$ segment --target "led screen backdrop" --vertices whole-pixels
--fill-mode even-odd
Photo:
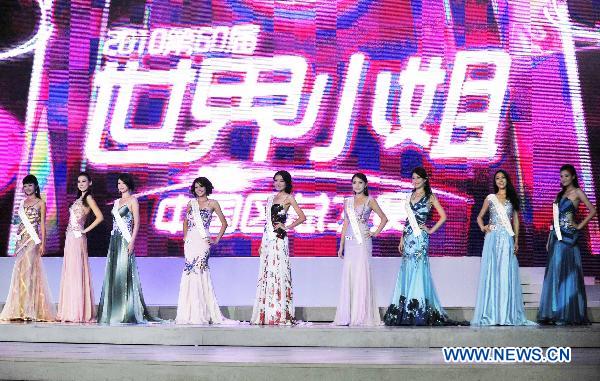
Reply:
[[[575,48],[578,37],[566,3],[555,1],[458,1],[450,0],[394,1],[390,0],[284,1],[236,0],[193,1],[173,0],[54,0],[13,1],[12,15],[30,23],[16,23],[4,36],[17,36],[2,47],[2,142],[3,172],[0,176],[4,210],[14,210],[21,197],[20,180],[31,171],[40,178],[48,205],[49,249],[59,256],[79,170],[91,172],[96,196],[108,218],[112,200],[117,199],[116,177],[119,172],[131,172],[137,181],[142,223],[135,254],[161,257],[182,255],[182,221],[192,179],[206,175],[215,185],[214,198],[220,202],[229,223],[226,238],[212,251],[215,256],[256,256],[263,228],[265,199],[272,193],[273,172],[284,168],[293,174],[295,196],[309,219],[292,234],[291,249],[294,256],[335,256],[340,228],[343,198],[350,195],[352,173],[367,173],[369,188],[391,221],[375,242],[373,255],[394,255],[405,218],[404,208],[412,168],[423,165],[429,172],[434,190],[448,214],[448,221],[432,239],[431,255],[480,255],[483,238],[474,220],[486,195],[491,191],[493,172],[501,167],[509,172],[523,201],[521,240],[522,263],[533,263],[543,254],[551,213],[551,203],[559,187],[558,169],[564,162],[575,164],[583,187],[594,203],[596,195],[589,128],[585,122]],[[104,255],[111,225],[109,221],[89,235],[91,255]],[[600,252],[600,233],[596,218],[581,241],[585,254]],[[9,238],[10,215],[3,215],[1,238],[9,254],[14,243]]]

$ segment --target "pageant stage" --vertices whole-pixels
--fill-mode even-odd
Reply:
[[[153,324],[141,326],[104,326],[75,324],[23,323],[19,324],[0,324],[0,378],[12,380],[32,379],[47,380],[139,380],[158,379],[181,380],[309,380],[316,379],[339,380],[396,380],[400,379],[463,380],[497,379],[596,380],[600,371],[600,324],[582,327],[449,327],[363,328],[333,327],[326,323],[315,323],[290,327],[262,327],[243,325],[234,327],[178,326],[167,324]],[[573,359],[569,364],[525,363],[503,364],[445,364],[441,348],[445,346],[571,346]]]
[[[594,325],[579,327],[334,327],[329,324],[335,314],[341,262],[338,258],[291,258],[296,306],[296,317],[304,322],[292,327],[261,327],[244,324],[233,326],[181,326],[169,323],[128,326],[101,326],[93,324],[47,323],[0,323],[0,379],[81,380],[146,380],[151,379],[188,380],[265,380],[269,379],[306,380],[316,379],[347,380],[447,379],[474,380],[496,377],[500,379],[595,380],[600,372],[600,286],[592,284],[593,278],[586,279],[589,304],[588,313]],[[250,320],[258,263],[257,258],[212,258],[210,262],[213,281],[224,315],[235,320]],[[467,320],[472,318],[480,258],[433,257],[431,261],[432,272],[440,297],[452,319]],[[572,360],[570,364],[528,363],[500,364],[448,364],[444,362],[441,348],[450,346],[572,347]],[[175,319],[177,292],[182,263],[182,258],[140,258],[138,260],[144,294],[153,314],[165,319]],[[374,258],[372,263],[378,301],[382,315],[389,300],[399,263],[399,258]],[[543,271],[539,268],[521,268],[521,275],[528,318],[535,319]],[[62,258],[43,258],[53,295],[57,295]],[[13,258],[1,258],[0,263],[0,297],[5,298]],[[101,288],[105,258],[90,258],[95,291]]]

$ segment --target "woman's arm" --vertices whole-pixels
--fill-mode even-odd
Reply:
[[[191,207],[190,203],[188,203],[186,208],[185,215],[183,222],[183,239],[185,242],[187,235],[188,228],[187,219],[187,214],[188,214]]]
[[[485,233],[490,232],[491,230],[489,226],[490,225],[484,225],[483,217],[484,217],[487,212],[489,208],[489,201],[487,197],[485,198],[482,208],[479,213],[477,217],[477,223],[480,228],[481,231]]]
[[[279,228],[283,228],[285,230],[293,229],[294,228],[302,223],[306,221],[306,217],[304,213],[300,207],[298,205],[295,199],[291,194],[290,197],[290,203],[293,208],[297,214],[299,216],[298,217],[293,223],[286,227],[286,226],[280,223],[276,223],[275,229]]]
[[[345,242],[345,236],[347,231],[348,223],[346,213],[344,207],[344,218],[343,222],[342,227],[340,242],[340,246],[338,250],[338,257],[343,257],[343,254]]]
[[[134,221],[132,236],[131,242],[128,245],[128,253],[130,254],[133,252],[134,248],[135,239],[136,239],[139,229],[139,204],[136,198],[134,196],[131,202],[131,207],[133,215]]]
[[[39,248],[39,252],[42,257],[45,254],[46,234],[45,220],[46,218],[46,205],[44,201],[42,199],[40,206],[40,223],[41,243]]]
[[[436,232],[445,222],[447,218],[446,214],[444,210],[436,196],[433,193],[430,198],[432,204],[438,213],[440,217],[436,224],[430,229],[428,229],[424,227],[428,234],[432,234]]]
[[[370,236],[374,237],[378,235],[383,229],[387,223],[388,222],[388,218],[387,217],[380,207],[375,199],[371,198],[369,201],[369,205],[375,212],[379,217],[381,221],[378,227],[377,228],[374,232],[370,232]]]
[[[514,236],[514,250],[515,254],[517,253],[519,246],[518,247],[519,227],[519,220],[518,211],[514,210],[516,211],[513,211],[513,231],[515,235]]]
[[[228,226],[228,224],[221,209],[220,204],[215,199],[213,206],[213,208],[219,219],[221,224],[221,227],[219,232],[215,240],[214,239],[214,244],[217,244],[220,240],[224,234]]]
[[[589,200],[586,194],[579,188],[576,190],[576,194],[580,200],[584,203],[589,211],[589,212],[583,220],[576,227],[577,230],[580,230],[584,228],[589,222],[597,213],[597,211],[595,207]]]
[[[88,196],[87,198],[87,202],[90,208],[95,216],[95,220],[86,228],[81,232],[85,234],[90,231],[100,224],[104,219],[103,215],[94,199],[93,200],[92,196]]]

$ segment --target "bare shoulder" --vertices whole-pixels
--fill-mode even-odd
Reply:
[[[288,194],[284,200],[284,205],[288,205],[294,203],[296,203],[296,200],[293,194]]]
[[[576,188],[574,192],[578,199],[582,199],[587,198],[587,196],[584,191],[580,188]]]

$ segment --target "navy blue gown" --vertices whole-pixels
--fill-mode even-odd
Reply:
[[[573,222],[576,209],[572,201],[564,197],[559,204],[559,222],[562,240],[558,239],[553,229],[550,233],[549,248],[549,254],[537,318],[539,323],[546,324],[572,325],[589,324],[589,320],[587,316],[587,304],[580,250],[577,244],[579,232],[575,227]]]

